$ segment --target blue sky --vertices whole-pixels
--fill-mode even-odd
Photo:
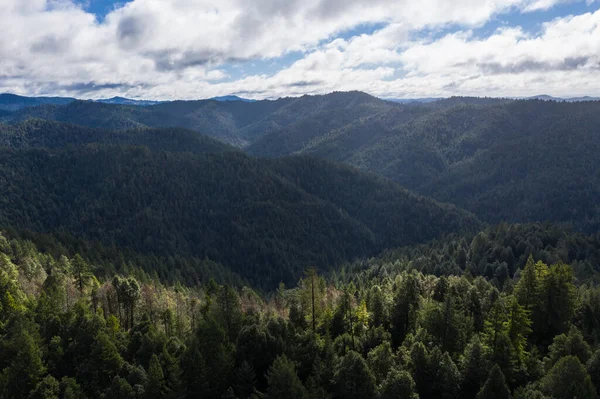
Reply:
[[[236,94],[254,98],[266,98],[325,93],[335,90],[360,90],[382,97],[409,98],[459,95],[520,96],[547,94],[558,96],[600,96],[600,0],[421,0],[417,2],[406,0],[228,0],[120,0],[1,0],[0,5],[0,25],[5,28],[0,43],[0,91],[29,95],[67,95],[82,98],[96,98],[117,95],[147,99],[204,98],[219,95]]]

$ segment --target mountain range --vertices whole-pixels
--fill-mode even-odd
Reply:
[[[419,194],[456,205],[471,212],[483,221],[494,223],[503,220],[514,222],[549,221],[569,223],[586,232],[597,232],[600,225],[597,200],[600,196],[600,184],[598,175],[600,140],[597,128],[600,124],[600,101],[571,102],[454,97],[429,103],[401,104],[382,100],[360,92],[339,92],[325,95],[252,102],[203,100],[195,101],[176,101],[141,107],[78,101],[62,105],[48,104],[5,113],[0,119],[11,126],[35,118],[110,130],[179,127],[195,131],[236,147],[254,156],[273,158],[291,155],[306,155],[352,166],[387,178]]]
[[[387,180],[348,167],[309,157],[286,157],[274,160],[252,157],[211,138],[186,130],[174,128],[157,129],[143,128],[116,131],[88,128],[51,121],[32,120],[9,126],[0,126],[0,199],[3,211],[0,215],[0,225],[41,232],[64,232],[82,239],[98,241],[160,256],[178,255],[212,259],[258,285],[272,287],[281,281],[293,284],[307,265],[314,265],[324,270],[351,260],[375,255],[385,249],[427,241],[450,233],[474,231],[482,225],[475,216],[458,208],[416,195]]]
[[[29,97],[6,93],[0,93],[0,112],[5,111],[16,111],[26,108],[35,107],[41,105],[64,105],[76,101],[82,101],[75,98],[67,97]],[[133,99],[116,96],[111,98],[91,100],[86,100],[94,102],[110,104],[123,105],[146,106],[159,104],[166,101],[160,101],[137,99]],[[232,95],[228,96],[214,97],[210,100],[221,101],[233,101],[254,102],[255,100],[247,99]]]
[[[179,253],[216,260],[247,279],[271,276],[272,280],[293,281],[307,264],[328,267],[398,246],[417,243],[459,231],[472,231],[485,223],[546,221],[571,224],[577,229],[592,234],[600,232],[600,157],[600,101],[572,102],[455,97],[428,103],[398,103],[385,101],[360,92],[338,92],[325,95],[252,102],[203,100],[169,102],[143,106],[74,101],[64,104],[46,104],[0,113],[1,179],[4,212],[0,216],[0,224],[38,231],[63,231],[88,239],[116,242],[144,253],[170,254]]]

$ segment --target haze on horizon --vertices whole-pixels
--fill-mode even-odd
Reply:
[[[0,5],[0,26],[4,27],[0,45],[0,91],[24,95],[52,95],[82,98],[106,98],[116,96],[162,100],[205,98],[231,94],[257,99],[352,90],[360,90],[382,98],[448,97],[453,95],[522,97],[544,94],[560,97],[595,96],[600,95],[600,3],[596,0],[455,0],[425,0],[417,2],[405,0],[342,1],[336,0],[258,0],[250,3],[242,0],[224,0],[217,3],[203,0],[134,0],[126,2],[110,0],[1,0]]]

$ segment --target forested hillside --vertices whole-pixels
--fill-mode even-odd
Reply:
[[[566,102],[455,97],[425,104],[400,104],[383,101],[360,92],[348,92],[325,95],[252,102],[232,101],[177,101],[142,107],[76,101],[66,105],[45,105],[7,114],[1,118],[12,125],[21,126],[31,123],[33,117],[104,129],[123,129],[155,127],[184,127],[245,149],[249,154],[272,157],[300,154],[319,157],[351,165],[394,180],[409,189],[444,202],[452,203],[473,213],[486,222],[510,221],[515,222],[546,221],[571,223],[579,229],[588,232],[597,232],[600,226],[597,200],[600,195],[597,169],[600,165],[596,154],[600,148],[600,102]]]
[[[0,111],[15,111],[30,107],[34,107],[46,104],[64,105],[74,101],[74,98],[58,97],[25,97],[7,93],[0,93]]]
[[[323,96],[305,96],[298,98],[285,98],[274,101],[260,101],[254,102],[203,100],[195,101],[173,101],[150,106],[141,106],[108,104],[85,101],[75,101],[65,105],[47,105],[23,109],[0,117],[4,122],[15,123],[35,118],[58,121],[89,127],[111,129],[127,129],[137,127],[183,127],[221,140],[239,147],[246,146],[268,132],[292,125],[298,121],[314,119],[329,120],[334,125],[345,125],[368,115],[399,106],[359,92],[335,93]]]
[[[557,227],[536,225],[505,225],[466,236],[457,236],[430,245],[403,249],[366,264],[354,264],[327,279],[311,268],[295,286],[281,286],[269,296],[261,296],[248,287],[221,285],[210,279],[188,286],[166,284],[134,268],[121,270],[101,251],[90,249],[82,257],[78,252],[61,251],[61,239],[30,235],[31,242],[14,233],[3,232],[0,236],[0,398],[253,398],[347,399],[436,398],[562,398],[595,399],[600,393],[600,291],[596,286],[579,285],[566,261],[597,264],[598,240]],[[506,250],[514,251],[514,270],[487,278],[487,265],[480,275],[476,264],[506,264]],[[455,260],[457,269],[444,271],[432,266]]]
[[[263,287],[275,287],[280,281],[295,282],[304,268],[313,265],[326,269],[356,258],[374,255],[387,248],[427,241],[452,232],[471,231],[479,226],[479,221],[469,213],[413,194],[390,182],[349,168],[310,158],[291,158],[273,161],[253,158],[207,138],[176,129],[142,129],[116,132],[77,128],[49,122],[30,121],[23,124],[0,129],[1,142],[8,146],[0,150],[0,225],[42,232],[64,232],[86,239],[132,249],[146,254],[194,256],[218,262]]]
[[[594,399],[600,396],[600,240],[598,233],[598,102],[562,104],[552,102],[454,98],[424,105],[387,103],[359,93],[336,93],[326,96],[251,103],[177,102],[141,107],[74,102],[65,106],[45,106],[5,113],[0,128],[0,398],[91,399],[149,398],[280,399],[503,398]],[[480,221],[551,220],[568,224],[496,224],[483,227]],[[456,203],[478,214],[410,192],[390,179],[424,193]],[[283,157],[253,157],[223,140],[265,155],[297,154]],[[177,126],[211,131],[213,138]],[[322,158],[353,164],[364,171]]]
[[[460,99],[450,99],[431,104],[405,106],[363,118],[358,122],[329,129],[324,134],[307,123],[269,134],[249,147],[248,151],[253,154],[275,156],[292,153],[312,155],[350,164],[395,180],[405,187],[439,200],[453,203],[474,213],[483,220],[494,223],[502,221],[541,221],[568,222],[585,231],[597,232],[600,226],[598,203],[600,183],[598,179],[599,159],[595,154],[600,150],[600,102],[564,103],[541,101],[468,101],[461,103]]]
[[[76,125],[38,119],[31,119],[12,125],[0,124],[0,146],[7,149],[20,150],[35,148],[46,148],[50,149],[73,148],[78,146],[95,144],[101,146],[105,145],[120,146],[143,146],[153,150],[175,152],[187,152],[198,153],[232,151],[238,150],[219,141],[192,131],[179,128],[146,128],[142,127],[126,130],[116,130],[89,128]]]

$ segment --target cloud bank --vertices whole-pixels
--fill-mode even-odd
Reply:
[[[251,2],[243,0],[134,0],[124,4],[117,4],[102,20],[71,0],[1,0],[0,5],[0,91],[31,95],[45,94],[95,98],[117,95],[158,99],[189,99],[234,94],[257,98],[324,93],[336,90],[360,90],[384,97],[422,97],[460,95],[518,96],[545,93],[555,95],[600,95],[600,13],[596,3],[588,0],[588,10],[578,15],[564,15],[547,20],[532,31],[517,25],[502,24],[486,35],[477,34],[479,29],[508,15],[524,15],[542,12],[574,1],[564,0],[422,0],[418,2],[405,0],[255,0]],[[255,62],[273,65],[267,70],[247,68]]]

